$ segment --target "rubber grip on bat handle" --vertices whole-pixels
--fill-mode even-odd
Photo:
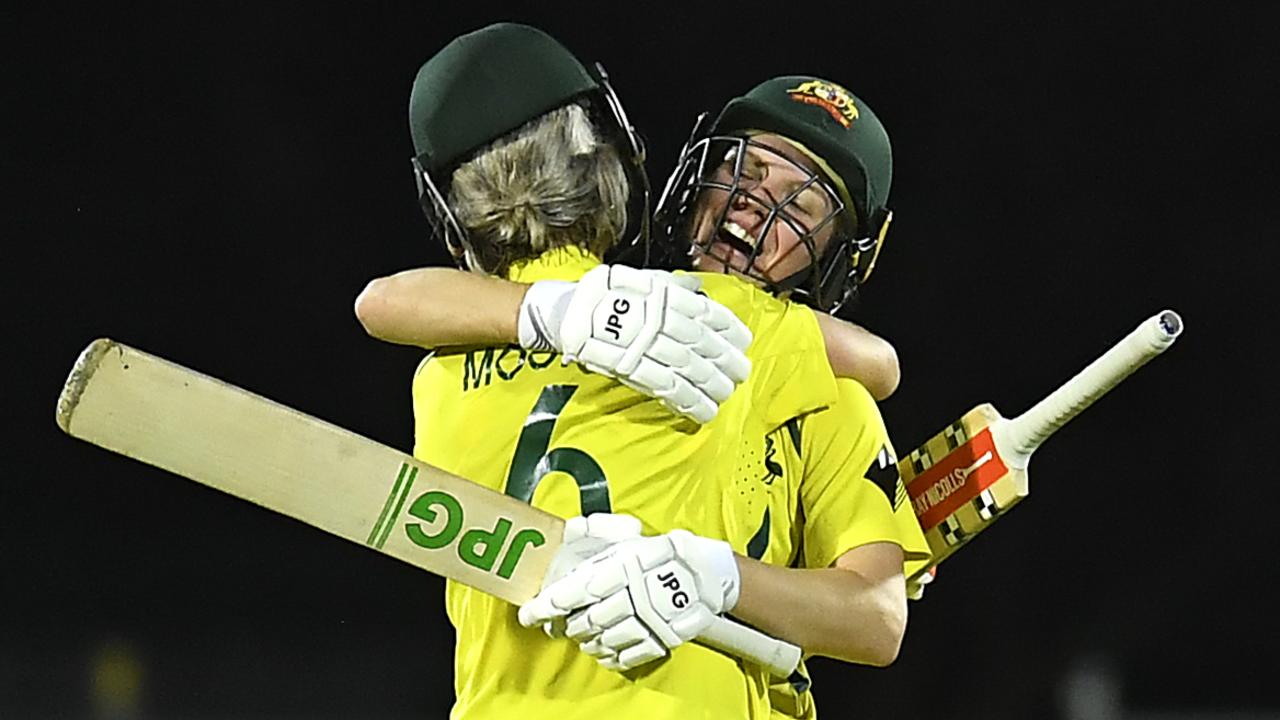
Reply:
[[[1044,440],[1145,363],[1171,346],[1182,330],[1183,324],[1177,313],[1171,310],[1163,310],[1142,323],[1119,342],[1052,393],[1021,415],[1005,422],[996,437],[1002,458],[1013,467],[1024,468],[1031,454]]]
[[[796,669],[802,657],[801,648],[724,617],[716,617],[711,624],[698,635],[698,641],[705,645],[763,666],[778,678],[789,678]]]

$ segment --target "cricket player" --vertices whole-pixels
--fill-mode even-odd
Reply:
[[[769,290],[826,310],[846,309],[873,268],[891,217],[886,207],[892,164],[887,134],[869,107],[838,84],[812,76],[789,76],[770,79],[730,102],[709,126],[701,118],[668,182],[656,214],[655,229],[673,255],[691,255],[693,268],[741,276]],[[745,504],[757,506],[737,517],[763,517],[759,526],[727,527],[725,537],[738,552],[768,564],[796,569],[847,568],[841,563],[851,548],[899,550],[897,557],[864,577],[902,582],[892,570],[912,572],[928,559],[928,551],[896,471],[896,458],[876,405],[861,384],[841,378],[838,401],[823,410],[794,418],[767,435],[755,455],[743,448],[741,478],[762,478],[768,490]],[[548,587],[521,611],[521,621],[534,624],[570,615],[568,633],[589,653],[610,665],[633,667],[649,656],[660,657],[658,639],[635,628],[637,614],[606,592],[625,592],[610,586],[600,591],[601,578],[637,560],[623,548],[632,546],[636,555],[651,551],[648,538],[621,543]],[[798,585],[793,595],[752,596],[755,589],[771,586],[752,582],[756,565],[742,562],[742,593],[731,613],[765,631],[800,644],[807,652],[841,657],[839,649],[828,647],[804,614],[782,617],[770,610],[777,605],[816,608],[801,597],[808,589]],[[815,717],[813,695],[790,683],[775,683],[769,700],[775,717]],[[634,607],[641,593],[627,588]]]
[[[675,360],[699,357],[743,385],[730,395],[705,385],[706,368],[686,370],[685,381],[721,403],[710,417],[694,412],[697,403],[657,403],[582,366],[595,363],[641,389],[660,386],[626,374],[636,356],[670,361],[656,342],[638,350],[631,346],[654,323],[633,321],[647,300],[620,312],[617,302],[661,294],[682,304],[679,281],[599,266],[599,255],[623,233],[617,195],[609,202],[605,168],[642,160],[606,128],[614,101],[601,77],[593,77],[558,44],[531,28],[501,24],[457,39],[424,65],[415,82],[411,114],[426,210],[455,237],[466,264],[533,285],[507,297],[519,306],[518,316],[488,315],[484,294],[510,292],[502,280],[455,273],[471,302],[454,343],[520,340],[520,344],[438,354],[424,362],[414,380],[416,456],[567,517],[595,513],[627,513],[669,553],[664,561],[698,577],[697,611],[661,633],[665,661],[620,674],[604,668],[572,644],[520,626],[511,607],[451,582],[447,608],[458,633],[455,717],[506,717],[516,708],[530,716],[767,717],[769,680],[762,671],[699,645],[685,645],[702,617],[800,590],[797,605],[775,607],[772,615],[836,613],[842,633],[813,632],[809,644],[825,654],[883,664],[892,658],[901,637],[900,586],[903,551],[897,543],[865,543],[800,579],[787,569],[734,555],[736,538],[745,551],[769,552],[775,537],[792,537],[791,516],[770,521],[770,500],[755,504],[764,514],[752,517],[733,497],[773,497],[765,488],[784,486],[773,476],[732,478],[752,466],[739,461],[759,445],[762,468],[777,464],[765,440],[786,423],[835,402],[836,392],[817,319],[808,309],[778,300],[729,274],[701,278],[704,292],[731,309],[752,330],[749,377],[697,341]],[[423,318],[438,284],[413,271],[372,282],[357,302],[357,315],[373,335],[397,342],[437,347]],[[493,140],[483,145],[458,141],[458,127],[481,130]],[[737,336],[730,324],[710,321],[703,338]],[[598,308],[574,329],[574,304]],[[445,114],[430,114],[447,99],[464,100]],[[551,350],[591,360],[567,366]],[[612,298],[612,302],[577,301],[585,286],[589,298]],[[611,658],[617,668],[632,643]],[[826,494],[814,483],[815,504]]]

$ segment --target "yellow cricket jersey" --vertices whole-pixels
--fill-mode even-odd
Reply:
[[[721,407],[715,420],[703,426],[673,415],[656,401],[549,353],[529,353],[518,347],[487,348],[433,357],[422,364],[414,379],[415,457],[564,517],[599,511],[629,513],[640,519],[647,535],[682,528],[711,537],[731,538],[728,531],[752,525],[735,514],[751,508],[730,503],[736,492],[740,450],[760,440],[785,421],[833,403],[837,393],[815,317],[809,309],[780,301],[746,283],[723,274],[703,274],[703,291],[735,313],[753,332],[751,376]],[[456,630],[454,719],[519,718],[523,720],[757,718],[769,716],[768,679],[765,671],[691,642],[676,649],[668,659],[622,674],[602,669],[570,641],[548,639],[539,628],[520,628],[514,606],[450,581],[446,591],[446,611]],[[577,250],[558,250],[513,268],[511,278],[523,282],[547,279],[576,280],[599,261]]]
[[[855,380],[839,379],[839,398],[833,406],[792,420],[742,449],[737,481],[740,511],[730,513],[735,520],[746,524],[733,528],[731,541],[736,551],[775,565],[805,568],[828,568],[845,552],[867,544],[884,541],[898,544],[904,551],[905,573],[914,572],[929,556],[928,547],[898,474],[896,458],[882,417],[871,394]],[[774,718],[813,718],[817,714],[811,693],[797,691],[787,682],[774,683],[770,698]]]

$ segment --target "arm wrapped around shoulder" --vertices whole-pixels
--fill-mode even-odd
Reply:
[[[526,349],[561,352],[566,361],[577,361],[592,371],[612,377],[646,395],[658,399],[671,411],[704,424],[714,418],[719,407],[750,374],[750,362],[744,352],[751,342],[751,331],[725,307],[697,292],[701,281],[695,276],[601,264],[576,282],[542,281],[532,284],[521,305],[518,323],[519,342]]]

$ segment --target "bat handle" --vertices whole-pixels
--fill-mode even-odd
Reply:
[[[790,678],[797,668],[803,652],[798,646],[772,637],[750,627],[723,617],[716,617],[711,624],[698,635],[699,642],[713,648],[763,666],[778,678]]]
[[[1031,454],[1044,440],[1145,363],[1171,346],[1182,330],[1183,324],[1178,314],[1171,310],[1163,310],[1145,321],[1119,342],[1047,397],[1016,418],[1000,423],[999,431],[993,433],[1000,455],[1010,467],[1025,468]]]

